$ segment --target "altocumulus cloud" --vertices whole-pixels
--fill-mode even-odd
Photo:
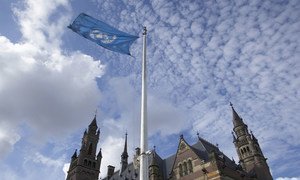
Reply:
[[[149,91],[159,91],[158,97],[163,97],[175,106],[188,111],[191,118],[188,125],[194,128],[190,133],[200,130],[203,135],[213,142],[218,142],[228,155],[236,157],[229,132],[232,127],[230,114],[229,101],[233,102],[241,115],[253,130],[255,134],[259,139],[275,176],[284,173],[291,167],[295,167],[291,172],[292,176],[298,176],[296,168],[300,162],[291,160],[300,158],[297,152],[300,148],[299,139],[299,125],[299,76],[300,72],[299,55],[299,32],[300,22],[299,1],[217,1],[186,1],[178,3],[172,1],[155,0],[145,3],[133,0],[125,0],[117,6],[111,1],[99,1],[100,17],[109,17],[112,22],[119,22],[119,28],[127,30],[136,29],[138,24],[147,25],[149,32],[148,56],[149,62]],[[140,58],[140,51],[138,46],[133,46],[133,50]],[[108,12],[117,10],[121,13],[117,15]],[[134,72],[138,72],[139,65],[134,65]],[[286,154],[286,160],[282,161],[282,153]],[[182,127],[182,132],[188,129]],[[279,148],[274,148],[275,143]],[[137,76],[131,79],[136,80]]]
[[[195,132],[200,130],[201,135],[213,142],[217,142],[227,155],[236,157],[230,136],[231,122],[231,113],[227,103],[232,100],[237,110],[253,130],[260,142],[275,177],[284,176],[288,171],[290,177],[299,176],[297,169],[299,162],[293,159],[299,159],[299,134],[295,133],[299,131],[299,63],[299,19],[299,1],[186,1],[178,3],[165,0],[141,1],[125,0],[117,4],[109,0],[99,0],[96,14],[101,19],[109,19],[113,25],[127,32],[136,31],[139,25],[147,25],[149,32],[148,50],[149,68],[149,103],[150,135],[165,140],[171,135],[181,132],[195,136]],[[111,134],[111,132],[124,132],[127,128],[130,139],[130,150],[138,145],[138,125],[135,120],[139,119],[139,79],[140,65],[140,61],[131,61],[132,66],[128,67],[128,61],[114,61],[108,71],[110,81],[101,82],[106,85],[100,93],[93,78],[103,73],[103,66],[98,67],[93,58],[78,52],[67,54],[61,50],[61,37],[65,27],[69,23],[70,6],[67,0],[48,2],[27,0],[23,9],[14,9],[23,35],[22,41],[13,43],[5,37],[1,36],[1,57],[0,96],[5,100],[1,108],[1,126],[15,128],[22,122],[26,122],[33,131],[42,135],[37,140],[73,131],[77,126],[85,127],[90,119],[91,109],[95,109],[103,92],[101,117],[103,117],[100,145],[103,149],[103,158],[112,158],[104,160],[103,168],[107,163],[119,164],[120,152],[123,145],[122,133]],[[7,152],[13,151],[13,144],[21,140],[17,129],[1,131],[0,138],[3,144],[8,144]],[[136,57],[141,57],[139,46],[133,44],[132,51]],[[60,162],[61,156],[53,156],[51,161],[44,153],[39,153],[51,162]],[[65,16],[51,16],[59,8],[64,8]],[[8,177],[13,174],[13,170],[3,166],[7,173],[3,176]],[[173,128],[168,128],[169,122],[176,122],[177,126]],[[115,145],[112,151],[108,151],[105,147]],[[43,164],[43,161],[34,161],[34,164]],[[159,140],[155,140],[155,144],[164,144]],[[56,21],[49,21],[49,17],[56,18]],[[67,123],[70,129],[62,129]],[[102,176],[105,176],[105,170],[101,169]],[[127,77],[119,77],[123,72]],[[171,152],[169,148],[163,147],[166,151]],[[115,71],[123,71],[116,75]],[[35,155],[35,151],[28,155]],[[55,129],[55,134],[50,133]],[[59,168],[64,168],[62,163]],[[13,138],[7,134],[13,134]],[[54,166],[48,166],[48,170]]]

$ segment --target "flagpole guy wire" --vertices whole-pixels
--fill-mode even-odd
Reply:
[[[146,60],[146,40],[147,30],[145,26],[143,29],[143,45],[142,64],[142,83],[141,102],[141,134],[140,145],[141,149],[140,162],[140,180],[148,180],[149,175],[148,170],[148,160],[146,152],[147,152],[148,148],[148,133],[147,128],[148,130],[147,123],[147,85],[146,81],[147,73],[146,65],[147,67]]]

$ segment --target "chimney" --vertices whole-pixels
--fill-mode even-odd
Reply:
[[[113,176],[115,167],[110,165],[109,164],[107,174],[107,178],[108,180]]]

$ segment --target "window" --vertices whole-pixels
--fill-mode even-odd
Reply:
[[[192,161],[189,159],[188,162],[188,169],[189,173],[192,173],[193,171]]]
[[[183,175],[183,173],[182,164],[179,164],[179,174],[181,178]]]
[[[88,155],[91,155],[92,153],[93,146],[91,142],[88,149]]]
[[[180,177],[187,175],[191,173],[193,173],[193,167],[192,160],[190,159],[186,160],[183,161],[185,162],[179,162],[178,165],[178,169]]]
[[[183,164],[183,171],[184,175],[187,175],[188,174],[187,167],[187,163],[185,161]]]

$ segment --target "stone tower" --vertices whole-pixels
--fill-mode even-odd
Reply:
[[[127,144],[127,132],[125,135],[125,141],[123,153],[121,155],[121,160],[120,165],[121,163],[121,169],[120,173],[121,173],[127,168],[128,164],[128,159]]]
[[[250,133],[249,133],[247,125],[243,122],[243,120],[237,113],[233,107],[230,103],[232,109],[233,117],[233,124],[234,126],[232,134],[233,134],[233,142],[236,148],[237,153],[240,161],[240,163],[244,171],[257,177],[258,180],[271,180],[273,179],[270,172],[268,165],[259,145],[258,141],[255,137],[252,132]]]
[[[151,154],[149,158],[150,163],[149,168],[149,180],[162,180],[160,173],[159,165],[158,164],[157,159],[157,155],[155,149],[155,147]]]
[[[96,120],[96,115],[88,127],[88,130],[85,130],[82,140],[81,148],[78,156],[77,157],[77,152],[76,150],[72,157],[68,173],[67,180],[98,180],[99,175],[102,156],[101,150],[101,148],[96,157],[96,153],[97,145],[99,138],[100,134],[100,130],[98,128]]]

